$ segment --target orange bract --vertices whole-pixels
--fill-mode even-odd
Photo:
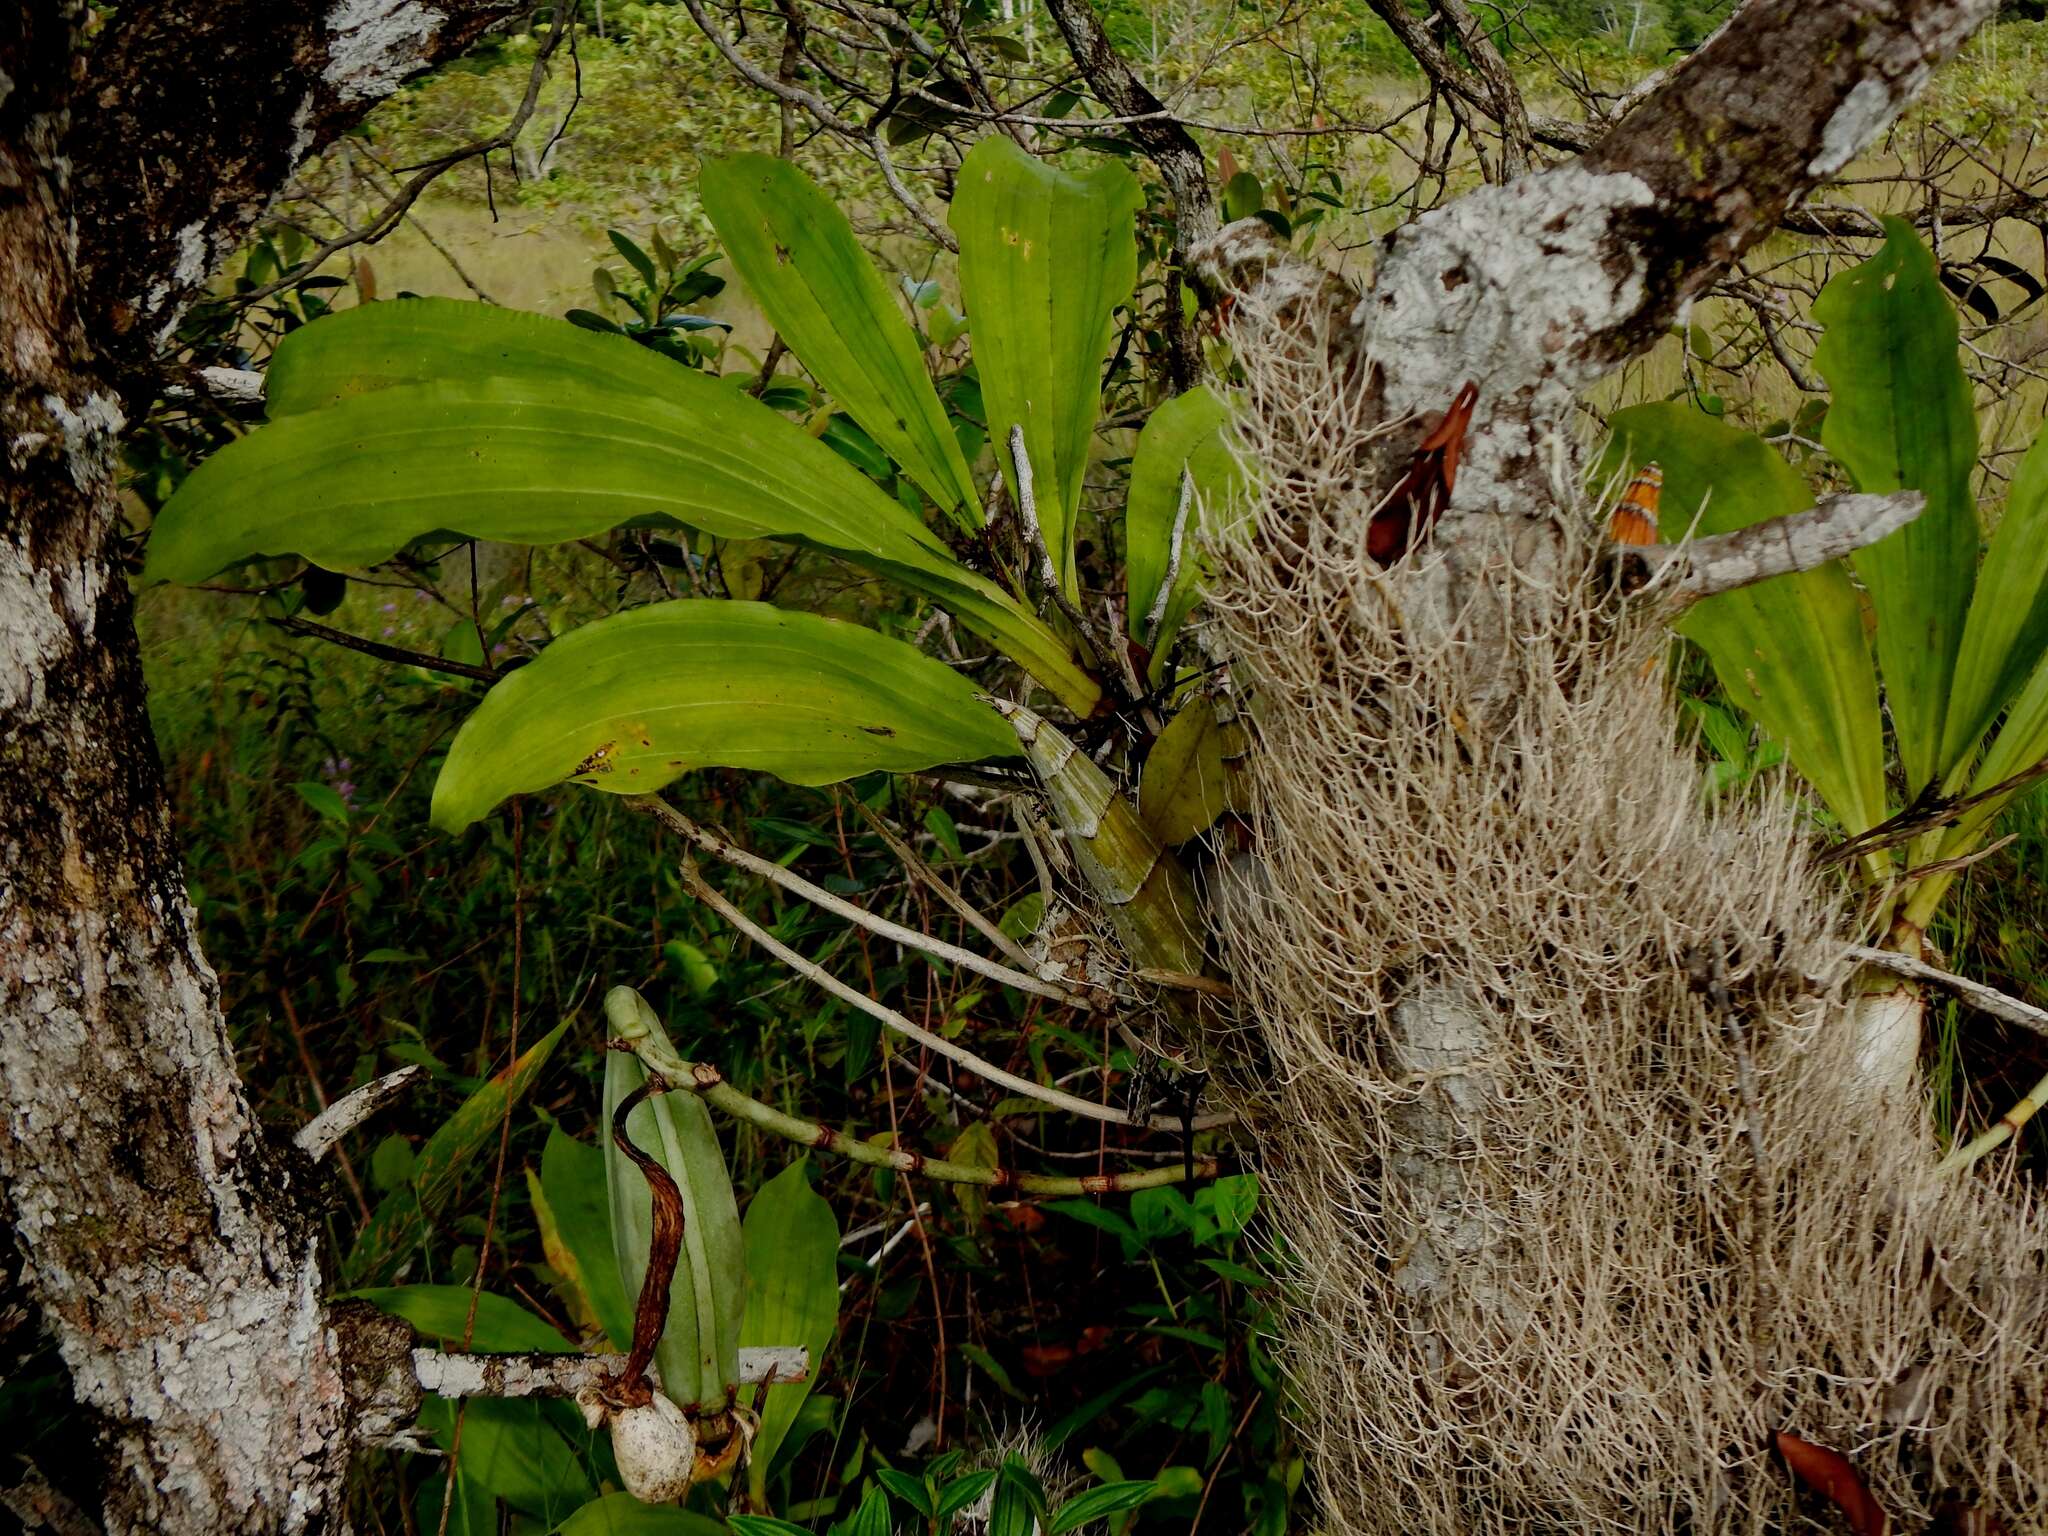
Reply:
[[[1663,478],[1660,465],[1652,463],[1643,466],[1626,488],[1611,515],[1608,535],[1616,543],[1643,546],[1658,543],[1658,514]]]

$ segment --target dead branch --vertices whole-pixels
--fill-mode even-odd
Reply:
[[[335,1101],[300,1129],[293,1141],[298,1149],[317,1162],[351,1131],[405,1094],[426,1073],[423,1066],[413,1063],[352,1090]]]
[[[559,1353],[499,1354],[456,1353],[421,1347],[412,1351],[413,1370],[421,1390],[447,1397],[522,1398],[536,1396],[573,1396],[619,1375],[628,1358],[624,1355]],[[810,1377],[809,1350],[800,1345],[740,1348],[738,1360],[738,1380],[741,1385],[802,1382]]]

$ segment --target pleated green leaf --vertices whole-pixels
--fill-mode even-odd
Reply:
[[[568,780],[613,793],[649,793],[691,769],[714,766],[761,770],[798,784],[832,783],[878,769],[898,772],[1017,753],[1014,737],[966,679],[907,644],[853,624],[758,603],[685,598],[629,611],[577,629],[495,684],[457,734],[433,791],[432,821],[450,831],[469,825],[512,794],[534,792]]]
[[[829,1203],[812,1188],[800,1158],[760,1188],[747,1207],[743,1224],[746,1259],[747,1309],[741,1332],[741,1347],[802,1345],[809,1350],[811,1373],[807,1381],[770,1385],[750,1454],[748,1474],[755,1507],[766,1507],[766,1479],[803,1403],[821,1374],[823,1359],[835,1336],[839,1309],[837,1262],[840,1229]]]
[[[1927,510],[1909,525],[1852,557],[1876,611],[1878,653],[1909,797],[1953,766],[1945,726],[1957,659],[1976,576],[1980,531],[1970,488],[1978,440],[1971,391],[1959,359],[1957,323],[1933,257],[1908,224],[1887,218],[1885,246],[1874,258],[1829,280],[1813,308],[1825,331],[1813,360],[1832,390],[1821,441],[1864,493],[1917,489],[1927,498]]]
[[[1876,675],[1864,630],[1860,602],[1846,569],[1838,563],[1715,596],[1695,606],[1679,627],[1708,653],[1726,695],[1784,743],[1792,760],[1851,833],[1862,831],[1884,817],[1883,750]],[[1761,439],[1680,405],[1661,403],[1623,409],[1610,418],[1611,441],[1594,484],[1613,483],[1627,466],[1658,462],[1663,470],[1661,537],[1675,541],[1696,524],[1700,535],[1720,533],[1806,509],[1813,500],[1802,479]]]
[[[2048,431],[2043,431],[2021,461],[2010,484],[2005,510],[1985,557],[1963,635],[1943,743],[1944,765],[1951,778],[1967,765],[1982,737],[2048,652]]]
[[[981,509],[969,466],[923,362],[919,345],[889,288],[859,244],[841,208],[796,167],[771,155],[745,154],[705,162],[699,178],[699,195],[731,262],[772,325],[825,389],[948,515],[967,530],[982,526]]]
[[[671,1505],[647,1505],[624,1491],[607,1494],[584,1505],[554,1529],[550,1536],[727,1536],[728,1527],[722,1520]]]
[[[1133,459],[1125,518],[1128,628],[1132,639],[1145,640],[1156,608],[1161,619],[1154,647],[1154,681],[1161,675],[1170,644],[1198,599],[1202,568],[1199,537],[1243,486],[1244,474],[1224,435],[1230,406],[1207,386],[1198,387],[1160,403],[1140,432]],[[1180,556],[1171,591],[1162,610],[1158,608],[1159,592],[1173,566],[1173,544],[1180,513],[1184,478],[1190,489],[1186,526],[1181,529]]]
[[[744,1253],[738,1211],[715,1126],[702,1099],[688,1091],[650,1096],[627,1116],[627,1132],[636,1147],[663,1165],[680,1189],[684,1218],[681,1252],[672,1283],[666,1324],[654,1355],[664,1393],[687,1411],[723,1410],[737,1381],[737,1360],[745,1297]],[[645,1068],[631,1052],[607,1052],[604,1097],[606,1167],[614,1246],[620,1284],[636,1302],[648,1271],[653,1201],[644,1175],[613,1143],[610,1132],[616,1107],[646,1080]],[[614,1038],[649,1037],[672,1056],[673,1046],[652,1009],[630,987],[614,987],[605,999],[606,1016]]]
[[[825,445],[730,384],[665,360],[627,341],[530,314],[453,301],[411,300],[350,309],[295,332],[280,348],[272,423],[207,459],[164,508],[152,530],[144,579],[193,582],[252,555],[296,554],[329,569],[358,568],[387,558],[413,540],[435,532],[528,544],[566,543],[633,521],[679,523],[725,538],[776,538],[834,552],[924,594],[996,644],[1079,714],[1091,711],[1100,689],[1047,627],[1002,588],[963,567],[919,519]]]
[[[949,219],[960,245],[960,279],[992,442],[1013,495],[1017,490],[1009,446],[1013,426],[1022,426],[1033,472],[1038,518],[1049,549],[1071,594],[1074,582],[1073,547],[1084,473],[1100,405],[1101,374],[1113,334],[1113,310],[1131,299],[1136,279],[1135,213],[1143,197],[1131,172],[1111,161],[1080,177],[1056,170],[999,134],[977,142],[960,167]]]

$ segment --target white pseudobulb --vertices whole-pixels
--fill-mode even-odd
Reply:
[[[628,1408],[613,1415],[611,1429],[613,1450],[625,1489],[644,1503],[659,1504],[677,1501],[688,1492],[696,1449],[695,1434],[682,1410],[659,1392],[644,1406]]]

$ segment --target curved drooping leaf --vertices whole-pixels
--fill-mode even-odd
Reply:
[[[1100,690],[1046,625],[1002,588],[961,566],[920,520],[822,443],[728,383],[662,359],[628,341],[533,315],[456,301],[410,300],[348,310],[297,331],[278,350],[284,416],[203,462],[161,512],[152,531],[144,579],[191,582],[251,555],[295,553],[329,569],[371,565],[430,532],[543,545],[588,537],[632,520],[677,522],[726,538],[776,538],[830,551],[897,580],[948,608],[971,630],[988,637],[1080,714],[1091,711]]]
[[[1928,506],[1919,519],[1852,557],[1877,614],[1877,648],[1909,797],[1953,767],[1943,726],[1976,573],[1980,533],[1969,482],[1978,452],[1972,393],[1959,359],[1957,323],[1932,255],[1904,221],[1886,219],[1886,244],[1874,258],[1831,279],[1815,303],[1814,316],[1826,328],[1813,360],[1832,390],[1821,441],[1864,493],[1921,490]]]
[[[1184,477],[1190,486],[1189,509],[1172,590],[1162,611],[1153,650],[1154,682],[1163,672],[1164,656],[1198,598],[1201,569],[1198,533],[1213,530],[1220,504],[1242,490],[1243,470],[1223,432],[1231,410],[1228,403],[1205,385],[1159,403],[1139,435],[1132,463],[1125,519],[1128,630],[1133,639],[1146,640],[1162,585],[1173,566],[1173,543],[1180,512]]]
[[[1883,750],[1876,679],[1858,597],[1846,570],[1837,563],[1718,595],[1696,605],[1679,628],[1706,651],[1728,696],[1783,742],[1793,761],[1853,835],[1884,817]],[[1761,439],[1679,404],[1660,403],[1623,409],[1609,420],[1612,437],[1594,483],[1618,483],[1628,465],[1658,462],[1664,475],[1660,532],[1669,541],[1695,527],[1705,536],[1804,510],[1813,500],[1801,478]]]
[[[741,1347],[803,1345],[809,1352],[811,1373],[807,1381],[770,1385],[750,1453],[748,1476],[756,1507],[766,1507],[766,1479],[806,1397],[822,1374],[822,1362],[836,1332],[839,1306],[837,1263],[840,1230],[830,1204],[810,1186],[804,1161],[799,1158],[760,1188],[747,1207],[743,1223],[748,1301],[740,1337]]]
[[[609,1493],[581,1506],[551,1532],[549,1536],[727,1536],[728,1528],[724,1522],[704,1514],[674,1506],[644,1504],[632,1494],[622,1491]]]
[[[643,1099],[626,1117],[627,1134],[636,1148],[659,1163],[678,1185],[682,1208],[681,1247],[670,1288],[669,1307],[654,1355],[663,1392],[688,1412],[722,1410],[737,1382],[738,1343],[745,1302],[745,1261],[737,1206],[717,1132],[703,1099],[693,1093],[666,1093]],[[615,1254],[621,1286],[636,1302],[650,1266],[653,1202],[645,1175],[611,1140],[617,1108],[646,1081],[646,1067],[631,1051],[607,1051],[604,1094],[607,1184]],[[649,1038],[670,1056],[675,1050],[653,1010],[630,987],[618,986],[605,996],[606,1016],[615,1039]]]
[[[1943,759],[1952,780],[1968,763],[1985,732],[2048,653],[2048,431],[2042,431],[2023,458],[2010,483],[2005,510],[1986,553],[1962,638],[1943,742]]]
[[[573,1352],[576,1346],[556,1329],[509,1298],[487,1291],[473,1291],[469,1285],[437,1284],[413,1284],[348,1291],[335,1299],[360,1299],[410,1323],[424,1338],[449,1342],[452,1347],[483,1353]]]
[[[893,295],[859,244],[841,208],[794,165],[770,155],[749,153],[705,162],[699,177],[700,198],[731,261],[771,324],[832,397],[961,527],[978,529],[983,519],[970,468],[922,361],[919,346]]]
[[[1143,198],[1135,178],[1123,166],[1109,162],[1081,177],[1065,173],[1035,158],[999,134],[978,141],[959,168],[949,219],[960,244],[960,277],[991,439],[1014,497],[1017,489],[1008,445],[1013,427],[1022,425],[1034,479],[1037,514],[1047,546],[1071,595],[1074,585],[1073,547],[1083,476],[1100,407],[1101,372],[1113,332],[1113,309],[1130,300],[1136,281],[1135,211]]]
[[[649,793],[695,767],[718,766],[763,770],[797,784],[827,784],[879,769],[899,772],[1016,753],[1013,735],[966,679],[905,643],[849,623],[759,603],[683,598],[622,613],[577,629],[495,684],[457,734],[433,791],[432,817],[436,826],[458,831],[509,797],[569,780],[614,793]]]
[[[386,1195],[354,1243],[342,1268],[346,1280],[358,1285],[384,1277],[412,1255],[453,1194],[464,1169],[486,1144],[492,1144],[508,1111],[530,1091],[568,1027],[564,1021],[482,1085],[442,1123],[417,1152],[410,1180]]]

